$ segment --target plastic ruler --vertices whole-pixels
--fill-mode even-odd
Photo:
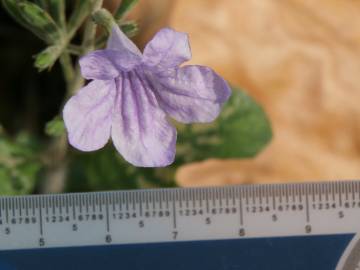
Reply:
[[[202,188],[184,188],[140,190],[6,197],[0,197],[0,269],[193,269],[325,269],[350,270],[360,269],[360,241],[357,233],[360,232],[360,181],[327,182],[291,184],[248,185]]]

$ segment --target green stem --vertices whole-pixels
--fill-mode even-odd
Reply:
[[[68,148],[67,140],[65,134],[53,141],[49,148],[48,156],[50,161],[48,165],[48,169],[46,175],[47,180],[42,188],[43,193],[56,192],[60,192],[64,189],[67,167],[65,162]],[[73,66],[69,52],[65,51],[71,39],[80,25],[77,21],[72,21],[71,26],[71,30],[69,30],[65,44],[64,51],[61,55],[60,61],[63,71],[67,87],[67,98],[83,85],[84,81],[81,75],[79,65]],[[86,23],[81,46],[82,54],[85,54],[94,49],[95,42],[96,26],[94,22],[89,17]],[[91,14],[95,11],[101,8],[103,0],[96,0],[91,10],[87,15]]]
[[[63,71],[64,77],[66,83],[66,87],[68,88],[74,78],[74,70],[71,59],[70,54],[66,52],[62,54],[62,55],[60,58],[60,63]]]
[[[67,47],[67,52],[69,52],[71,54],[79,56],[82,55],[82,51],[83,51],[81,47],[81,46],[70,44]]]
[[[83,55],[95,49],[95,41],[96,29],[96,25],[91,18],[88,18],[86,23],[81,46],[82,52]],[[84,80],[81,75],[79,64],[77,64],[75,70],[74,78],[67,92],[67,96],[71,96],[72,95],[84,84]],[[92,13],[101,8],[103,1],[104,0],[97,0],[93,7]]]

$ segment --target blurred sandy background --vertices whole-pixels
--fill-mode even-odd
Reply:
[[[131,17],[140,18],[141,32],[137,41],[142,45],[160,28],[167,25],[190,34],[193,57],[192,62],[211,66],[233,84],[243,87],[262,104],[269,115],[274,129],[274,137],[272,142],[256,159],[246,160],[212,160],[186,165],[177,174],[177,182],[184,186],[213,185],[241,183],[324,180],[352,178],[358,178],[360,174],[360,73],[360,3],[355,0],[228,0],[224,1],[210,0],[155,0],[150,1],[142,0]]]

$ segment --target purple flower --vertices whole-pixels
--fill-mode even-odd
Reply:
[[[76,148],[85,151],[92,151],[102,148],[111,137],[114,145],[126,160],[136,166],[149,167],[159,167],[171,164],[174,160],[176,140],[176,130],[168,120],[167,115],[182,123],[203,122],[211,122],[217,117],[224,102],[229,98],[231,91],[227,83],[209,67],[195,65],[179,67],[179,65],[191,58],[191,53],[187,34],[168,28],[161,29],[146,46],[143,53],[122,33],[116,25],[113,29],[106,49],[93,51],[80,59],[81,74],[87,79],[92,80],[66,103],[63,113],[64,119],[68,134],[70,144]]]

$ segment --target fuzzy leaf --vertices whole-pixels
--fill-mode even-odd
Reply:
[[[7,0],[2,0],[3,5],[12,17],[16,20],[23,26],[32,32],[47,43],[54,43],[59,41],[60,37],[60,30],[56,24],[47,12],[43,9],[37,5],[31,2],[27,1]]]
[[[239,89],[234,88],[231,98],[224,106],[223,110],[217,120],[210,124],[196,124],[185,126],[181,126],[178,137],[178,150],[179,158],[183,157],[187,161],[202,160],[208,158],[244,158],[253,157],[265,147],[272,137],[272,130],[268,119],[262,108],[248,95]]]

